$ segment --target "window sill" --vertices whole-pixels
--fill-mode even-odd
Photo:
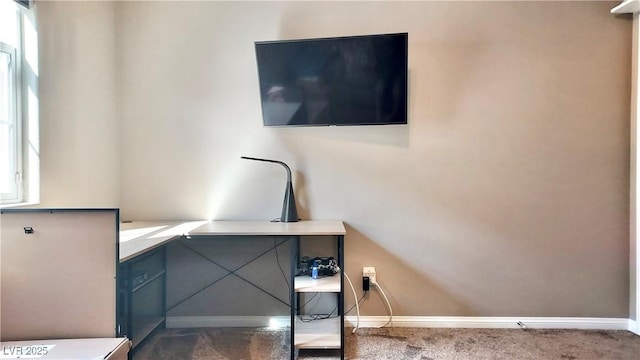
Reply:
[[[21,207],[26,206],[26,207],[30,206],[34,206],[39,205],[39,202],[22,202],[18,203],[0,204],[0,209],[10,208]]]

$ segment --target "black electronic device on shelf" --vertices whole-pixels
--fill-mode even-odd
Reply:
[[[332,276],[339,272],[339,268],[337,262],[334,257],[315,257],[311,258],[307,256],[305,256],[300,259],[300,264],[297,276],[305,276],[303,275],[314,277],[328,276]]]

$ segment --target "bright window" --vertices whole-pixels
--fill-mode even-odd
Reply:
[[[20,175],[22,172],[22,167],[19,159],[21,144],[19,136],[19,130],[20,124],[17,104],[18,96],[17,91],[16,70],[16,50],[7,44],[0,42],[0,156],[0,192],[3,203],[8,202],[19,202],[22,198],[22,189]]]
[[[11,1],[1,0],[0,5],[0,205],[39,202],[39,182],[38,105],[37,34],[32,11]]]

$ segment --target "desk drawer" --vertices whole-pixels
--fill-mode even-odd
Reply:
[[[142,286],[158,277],[158,276],[163,275],[165,270],[164,259],[162,252],[156,252],[155,254],[147,256],[143,259],[134,262],[131,266],[130,278],[128,279],[131,283],[130,284],[134,292]]]

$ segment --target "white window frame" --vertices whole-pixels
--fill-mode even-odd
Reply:
[[[26,31],[26,21],[31,25],[30,29],[35,29],[33,11],[13,3],[16,17],[16,35],[15,44],[7,44],[0,41],[0,51],[10,53],[12,58],[11,65],[13,88],[11,103],[12,141],[11,157],[10,174],[0,174],[0,176],[11,177],[15,185],[10,192],[0,192],[0,207],[4,207],[39,203],[39,144],[38,133],[39,123],[37,111],[37,64],[27,64],[25,49],[27,45],[33,49],[37,40],[33,38],[27,40]],[[28,73],[23,69],[29,69]]]
[[[3,164],[3,168],[7,167],[9,171],[5,173],[4,168],[1,175],[4,181],[13,182],[13,186],[9,192],[0,192],[0,198],[3,204],[20,202],[23,198],[24,191],[21,180],[23,171],[22,160],[22,143],[21,132],[22,126],[20,106],[21,92],[18,66],[20,62],[17,49],[7,44],[0,42],[0,52],[8,55],[10,59],[9,68],[9,97],[8,101],[9,109],[9,118],[5,121],[0,120],[3,124],[8,126],[9,138],[9,144],[2,144],[4,150],[4,146],[9,145],[8,153],[9,164]]]

